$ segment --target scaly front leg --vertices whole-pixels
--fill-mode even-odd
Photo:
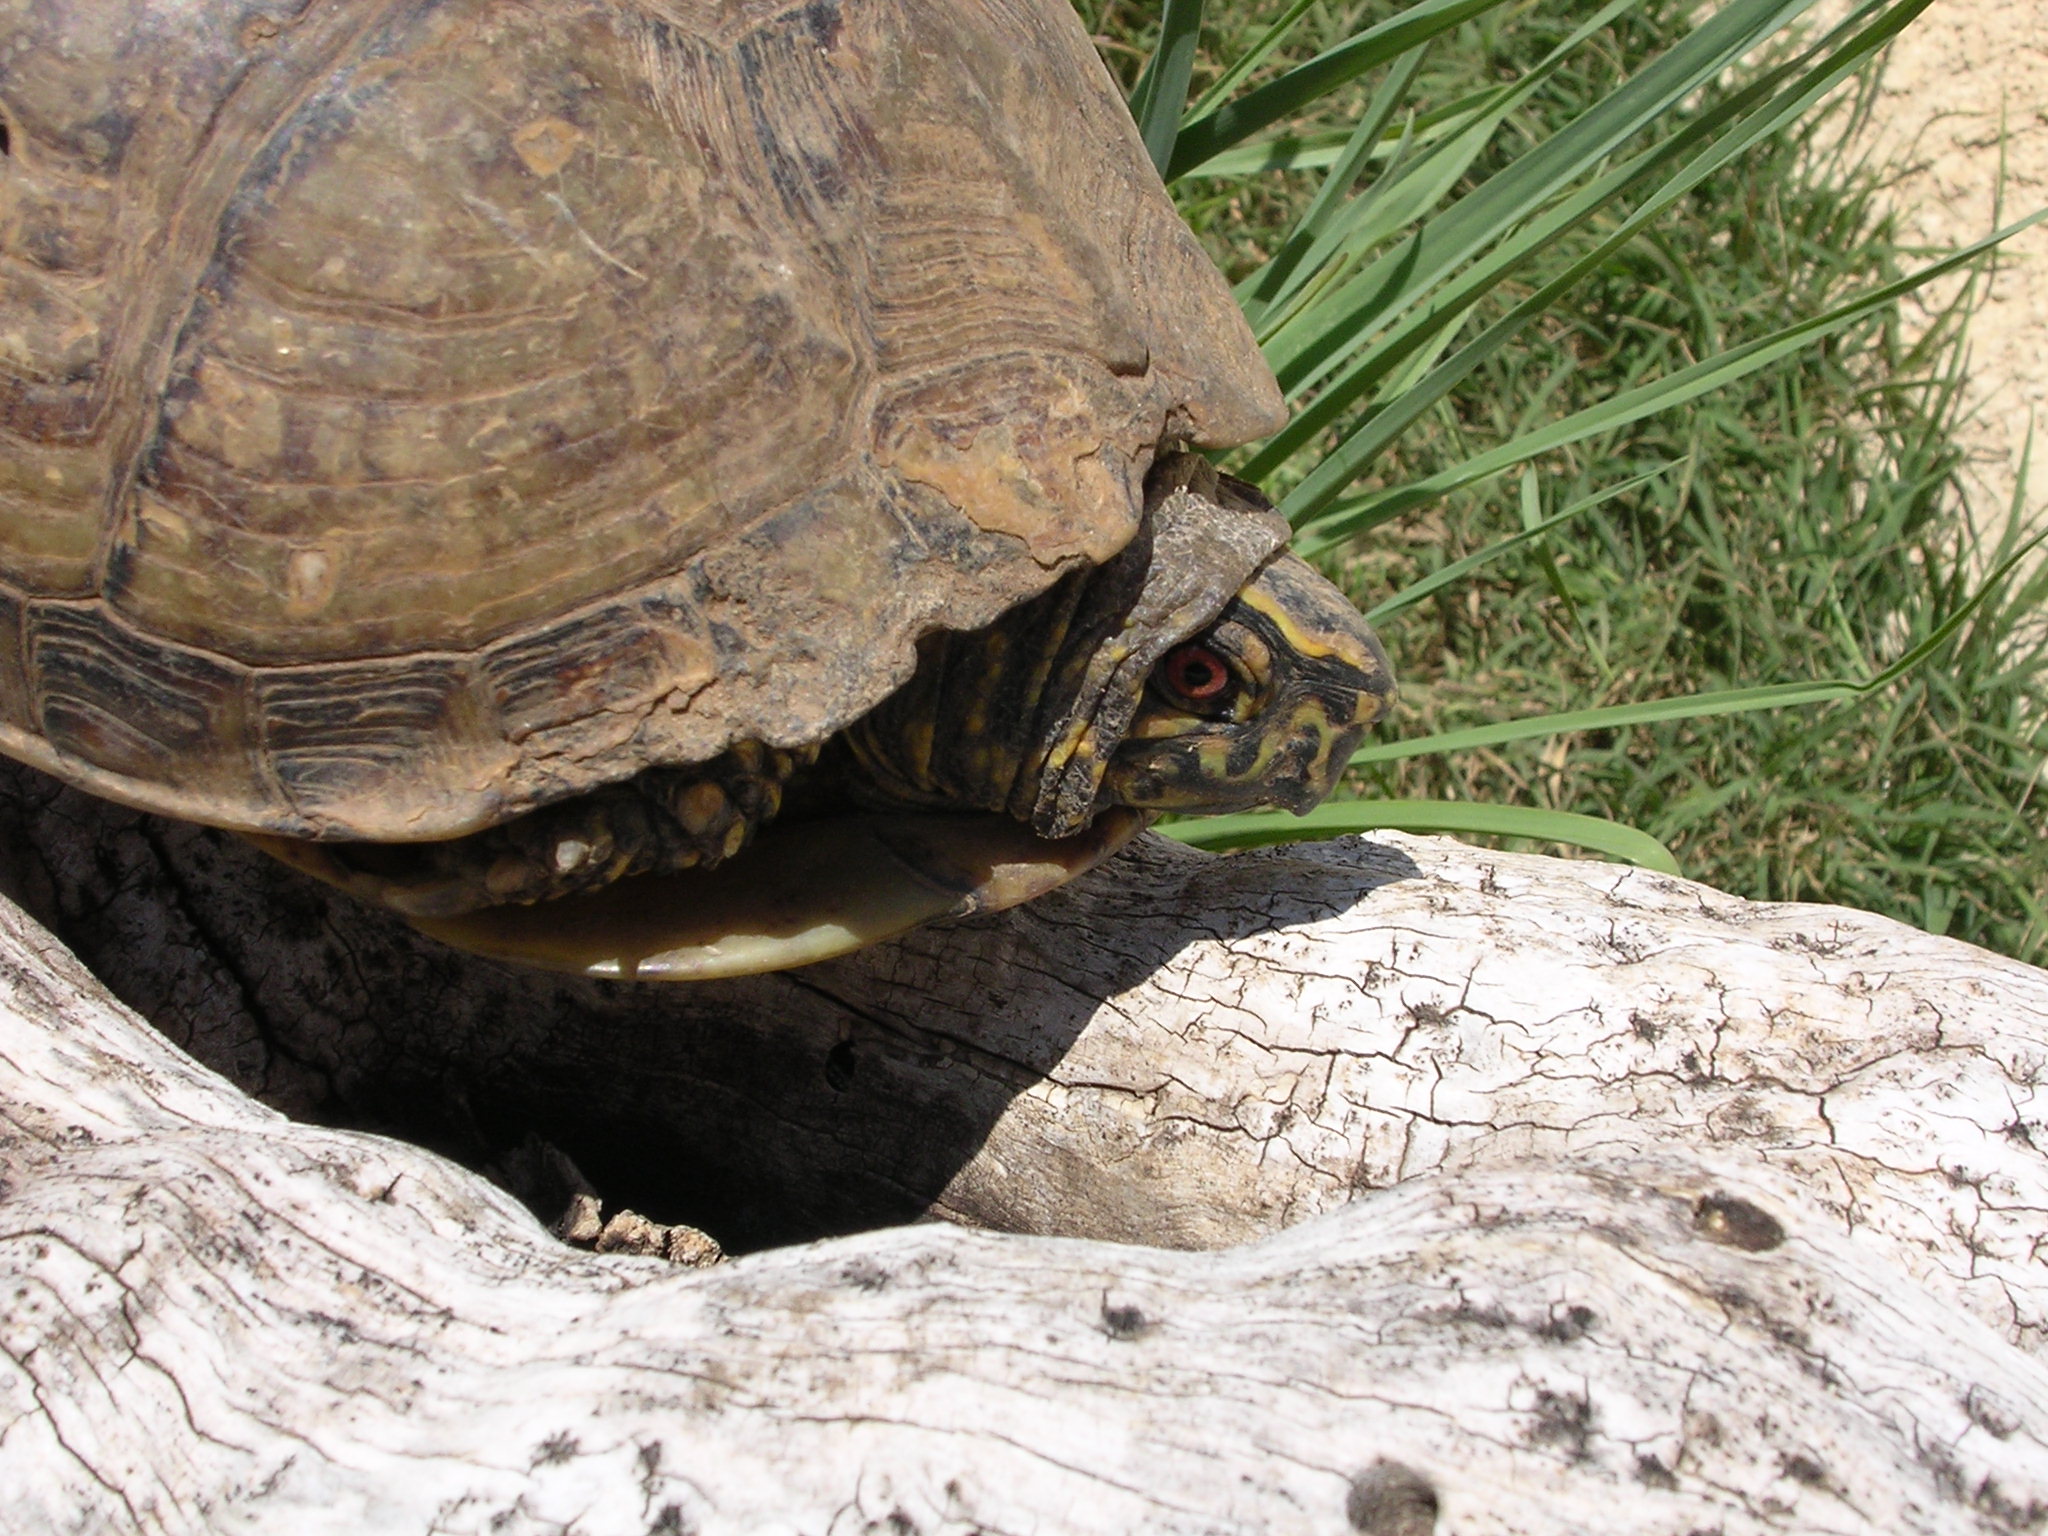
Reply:
[[[627,782],[557,803],[461,838],[430,843],[306,845],[327,867],[314,871],[365,898],[414,917],[445,917],[503,904],[528,904],[600,887],[627,875],[714,867],[738,853],[780,809],[785,784],[792,774],[815,759],[816,748],[790,752],[743,741],[704,765],[650,770]],[[294,858],[280,839],[263,839],[265,846],[305,868],[308,858]]]

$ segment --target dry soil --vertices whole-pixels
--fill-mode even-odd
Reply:
[[[1891,196],[1905,238],[1939,250],[1961,245],[2048,202],[2048,0],[1938,0],[1893,46],[1865,143],[1881,161],[1892,164]],[[2037,435],[2024,494],[2024,509],[2037,519],[2048,513],[2048,223],[2008,242],[1968,332],[1969,360],[1962,442],[1970,458],[1965,492],[1979,528],[1994,527],[2012,501],[2031,424]]]

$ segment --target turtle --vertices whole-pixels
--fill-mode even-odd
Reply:
[[[1066,0],[42,0],[0,26],[0,751],[113,801],[246,834],[280,857],[483,954],[600,975],[685,978],[799,965],[933,918],[1029,899],[1108,855],[1159,813],[1315,804],[1392,695],[1387,656],[1350,601],[1285,547],[1287,528],[1260,494],[1205,456],[1274,431],[1285,406],[1223,279],[1174,211],[1110,77]]]

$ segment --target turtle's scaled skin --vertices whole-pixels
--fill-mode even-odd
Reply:
[[[1379,643],[1348,599],[1311,567],[1282,549],[1287,528],[1255,488],[1217,472],[1197,454],[1169,453],[1151,472],[1148,513],[1138,539],[1101,568],[1075,577],[981,631],[931,637],[912,683],[843,733],[852,762],[836,776],[865,784],[869,801],[1006,811],[1052,839],[1072,834],[1107,808],[1208,813],[1271,803],[1304,810],[1328,796],[1363,731],[1382,716],[1393,694],[1393,674]],[[1214,667],[1214,686],[1190,697],[1186,672],[1196,656]]]
[[[443,917],[507,903],[534,903],[600,887],[643,872],[715,868],[744,850],[758,830],[779,815],[790,779],[819,758],[816,746],[788,751],[742,741],[708,763],[647,770],[633,779],[560,801],[460,838],[419,843],[332,843],[321,860],[304,866],[365,898],[413,917]]]

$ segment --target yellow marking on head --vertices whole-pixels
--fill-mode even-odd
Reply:
[[[1340,724],[1339,729],[1369,726],[1385,716],[1392,703],[1390,695],[1360,691],[1356,697],[1355,707],[1349,720]]]
[[[1283,747],[1291,746],[1303,733],[1312,732],[1320,745],[1315,758],[1304,766],[1311,774],[1326,761],[1333,734],[1328,711],[1320,697],[1300,697],[1287,715],[1270,715],[1262,720],[1255,763],[1248,771],[1235,777],[1237,782],[1259,781],[1266,777]]]
[[[928,712],[922,712],[907,723],[903,733],[903,743],[908,753],[907,766],[916,782],[926,785],[929,781],[935,737],[935,722]]]
[[[1238,600],[1270,621],[1291,649],[1303,657],[1332,658],[1369,672],[1377,670],[1378,662],[1358,641],[1351,628],[1330,626],[1306,628],[1302,621],[1307,615],[1281,601],[1278,595],[1255,580],[1239,592]]]

